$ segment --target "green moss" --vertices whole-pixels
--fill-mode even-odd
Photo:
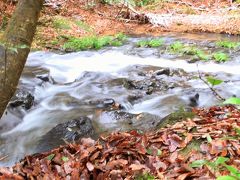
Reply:
[[[192,150],[200,151],[200,146],[202,142],[203,141],[199,140],[193,139],[185,148],[180,151],[180,154],[184,156],[186,156],[190,153],[191,153]]]
[[[63,48],[63,49],[73,51],[85,50],[90,49],[101,49],[102,47],[110,45],[111,46],[121,46],[124,42],[126,40],[126,36],[120,35],[119,34],[115,36],[106,36],[100,37],[94,36],[79,38],[70,37],[68,41],[64,43]]]
[[[219,52],[214,53],[213,55],[213,59],[218,62],[224,62],[229,60],[229,55],[225,53],[219,51]]]
[[[222,47],[230,49],[234,49],[240,46],[240,43],[228,41],[219,41],[215,43],[217,44],[216,45],[219,47]]]
[[[137,46],[140,47],[157,47],[162,46],[164,41],[162,40],[164,39],[153,39],[151,40],[142,40],[138,42],[137,41]]]
[[[164,128],[165,127],[169,125],[172,125],[178,122],[180,122],[187,119],[188,118],[192,118],[196,115],[192,112],[185,111],[183,108],[180,108],[179,110],[175,112],[170,114],[162,119],[162,121],[158,124],[156,129]]]
[[[70,29],[71,27],[67,19],[66,19],[62,17],[56,17],[55,19],[54,17],[53,24],[54,28],[59,29]]]

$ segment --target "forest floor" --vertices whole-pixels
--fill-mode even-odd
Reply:
[[[240,177],[240,173],[239,169],[240,165],[240,110],[233,106],[226,106],[222,107],[200,108],[192,110],[198,115],[190,120],[190,118],[171,126],[170,125],[153,132],[142,132],[133,130],[129,132],[114,132],[106,136],[102,136],[96,141],[89,138],[85,138],[81,139],[80,143],[66,145],[45,153],[28,156],[12,167],[10,168],[0,168],[0,179],[87,179],[98,179],[102,180],[109,179],[137,179],[141,180],[162,179],[176,179],[180,180],[189,179],[201,179],[238,180]]]
[[[133,7],[122,4],[107,4],[91,1],[85,1],[81,0],[75,1],[59,1],[51,0],[52,3],[46,4],[44,7],[32,47],[34,49],[60,49],[64,42],[70,37],[98,36],[113,35],[121,32],[130,35],[146,35],[159,36],[164,32],[207,32],[220,33],[239,34],[240,30],[240,9],[238,8],[239,4],[237,2],[231,3],[225,0],[210,0],[206,1],[204,0],[196,1],[192,0],[176,1],[153,1],[153,3],[142,6],[145,1],[136,1],[137,6]],[[14,5],[0,2],[0,10],[1,14],[0,19],[0,24],[4,30],[4,28],[14,9]]]
[[[240,165],[240,110],[232,106],[224,106],[205,109],[193,109],[197,116],[192,119],[187,119],[172,126],[168,126],[155,132],[140,132],[136,131],[124,132],[116,132],[100,138],[96,141],[89,139],[82,139],[80,143],[67,145],[48,152],[27,157],[11,168],[0,168],[0,179],[78,179],[185,179],[214,179],[218,177],[233,180],[240,179],[240,173],[238,169]],[[79,37],[113,35],[120,32],[130,35],[138,35],[159,36],[164,32],[205,32],[239,34],[240,30],[240,10],[237,2],[231,4],[227,1],[196,1],[192,0],[178,1],[160,1],[141,7],[135,7],[136,12],[142,12],[137,16],[127,7],[123,5],[113,5],[80,1],[67,1],[54,8],[57,1],[50,5],[44,7],[33,44],[32,49],[59,49],[69,37]],[[14,9],[14,5],[6,4],[0,1],[0,24],[3,30]],[[142,15],[147,13],[164,14],[162,24],[142,20]],[[215,17],[216,19],[206,24],[201,20]],[[184,19],[188,17],[185,22],[179,22],[179,19]],[[220,177],[228,175],[228,177]]]

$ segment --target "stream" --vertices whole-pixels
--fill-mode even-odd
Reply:
[[[26,155],[49,150],[67,142],[77,141],[82,137],[89,137],[96,138],[102,133],[134,129],[138,129],[143,131],[155,129],[164,118],[182,108],[188,111],[193,107],[207,107],[221,103],[203,81],[198,78],[200,72],[201,76],[210,75],[226,81],[215,87],[217,92],[226,98],[233,96],[240,97],[240,53],[237,51],[231,54],[231,60],[224,63],[206,62],[200,61],[190,62],[188,56],[181,56],[165,53],[162,48],[139,48],[134,45],[138,40],[152,37],[132,37],[121,47],[106,47],[97,51],[93,50],[64,54],[40,51],[30,53],[15,96],[6,111],[0,122],[0,157],[7,157],[0,162],[0,166],[11,166]],[[196,44],[203,48],[214,50],[213,41],[224,39],[239,41],[239,37],[234,36],[207,34],[167,34],[162,37],[167,45],[177,40],[192,44]]]

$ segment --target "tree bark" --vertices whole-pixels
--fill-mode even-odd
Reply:
[[[43,0],[19,0],[15,11],[3,35],[0,46],[0,118],[1,118],[11,98],[15,92],[17,86],[28,55],[30,51],[31,44],[34,36],[40,12],[43,4]]]

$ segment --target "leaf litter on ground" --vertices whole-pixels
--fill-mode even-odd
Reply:
[[[144,179],[144,177],[153,177],[157,179],[222,179],[225,177],[229,177],[233,179],[239,179],[240,173],[240,137],[239,133],[240,121],[240,112],[238,108],[232,105],[226,105],[224,106],[216,106],[208,108],[196,108],[192,110],[197,116],[192,119],[187,119],[174,125],[165,127],[158,130],[144,133],[140,133],[135,130],[127,132],[115,132],[101,137],[96,141],[90,138],[83,138],[79,143],[66,145],[45,153],[28,156],[12,167],[10,168],[0,168],[0,179],[79,179]],[[184,151],[192,142],[200,142],[198,148],[190,148],[186,154]]]

